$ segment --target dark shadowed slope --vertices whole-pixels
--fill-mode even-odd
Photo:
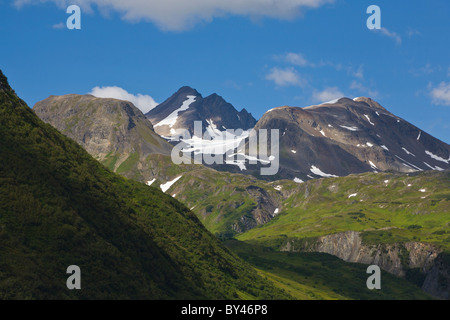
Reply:
[[[51,299],[58,298],[107,299],[130,298],[136,299],[227,298],[251,297],[266,298],[286,298],[284,294],[257,276],[251,268],[228,251],[203,227],[194,214],[173,198],[156,189],[123,178],[107,170],[76,143],[40,120],[16,95],[0,71],[0,203],[0,299]],[[70,291],[66,287],[66,270],[69,265],[79,265],[82,276],[82,289]]]

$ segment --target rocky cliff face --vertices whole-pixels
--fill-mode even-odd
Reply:
[[[370,265],[377,265],[384,270],[397,276],[404,277],[408,269],[419,269],[426,277],[422,287],[424,291],[438,297],[447,299],[450,286],[449,267],[441,259],[437,259],[440,253],[438,248],[430,244],[415,242],[369,245],[364,244],[360,232],[349,231],[320,237],[313,239],[289,239],[280,249],[281,251],[296,252],[316,252],[327,253],[338,257],[345,261],[365,264]]]
[[[445,262],[443,256],[439,256],[436,260],[432,268],[428,271],[422,287],[424,291],[436,297],[443,299],[450,299],[450,269],[449,264]]]
[[[450,168],[450,146],[404,120],[391,113],[374,101],[368,98],[361,98],[353,99],[343,98],[336,101],[320,105],[303,108],[283,106],[267,111],[255,126],[255,130],[264,129],[278,129],[280,136],[280,176],[284,178],[308,180],[315,178],[335,176],[346,176],[350,174],[375,171],[414,172],[428,170],[442,170]]]
[[[217,130],[222,131],[229,129],[240,129],[245,130],[253,128],[256,122],[254,117],[244,109],[238,112],[235,107],[226,101],[219,95],[213,94],[204,98],[199,92],[192,88],[186,86],[181,88],[168,99],[147,113],[146,115],[155,126],[155,131],[162,136],[167,137],[176,136],[175,132],[179,133],[187,130],[191,136],[194,134],[194,121],[201,121],[203,130],[209,126],[213,127]]]
[[[238,233],[242,233],[255,227],[264,224],[268,222],[272,219],[278,214],[279,208],[281,205],[279,200],[263,188],[254,185],[250,185],[245,188],[245,192],[254,200],[256,204],[251,212],[251,215],[243,215],[239,220],[232,225],[233,230]]]
[[[99,98],[89,95],[66,95],[64,96],[52,96],[36,104],[33,109],[40,118],[80,144],[93,156],[112,170],[141,181],[145,181],[152,177],[147,160],[148,156],[154,154],[170,155],[172,146],[153,131],[152,125],[140,110],[135,107],[131,102],[113,99]]]

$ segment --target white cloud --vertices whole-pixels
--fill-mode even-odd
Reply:
[[[278,55],[274,55],[274,59],[279,62],[283,62],[297,67],[307,67],[318,68],[329,67],[333,68],[337,71],[344,71],[353,77],[363,80],[364,78],[364,65],[359,65],[357,69],[351,65],[344,65],[341,63],[336,64],[330,61],[326,61],[322,60],[318,62],[313,62],[305,58],[304,54],[298,53],[289,52],[287,53]]]
[[[324,91],[319,91],[315,90],[312,97],[314,102],[319,102],[321,103],[333,100],[344,97],[344,94],[336,87],[328,87],[323,90]]]
[[[187,29],[202,21],[208,22],[217,17],[228,15],[236,15],[253,17],[265,17],[281,19],[292,19],[299,16],[305,8],[317,8],[325,4],[334,2],[336,0],[217,0],[125,0],[14,0],[14,4],[18,7],[28,4],[36,4],[44,2],[53,2],[62,7],[66,7],[70,4],[77,4],[84,10],[92,10],[93,5],[98,6],[100,11],[109,10],[113,10],[122,14],[123,19],[134,22],[139,21],[150,21],[154,23],[163,30],[178,31]]]
[[[146,113],[158,105],[152,97],[148,95],[144,95],[140,94],[134,95],[129,93],[125,90],[119,87],[115,86],[111,86],[107,87],[97,87],[93,88],[90,94],[96,97],[103,98],[111,98],[128,101],[134,104],[138,108],[145,114]]]
[[[357,70],[353,72],[353,76],[360,79],[364,79],[364,76],[363,65],[360,65],[358,69],[359,70]]]
[[[433,103],[439,105],[441,105],[450,106],[450,83],[442,82],[441,82],[439,86],[435,88],[432,89],[430,93],[433,99]]]
[[[384,28],[378,29],[374,29],[374,31],[377,31],[384,35],[389,37],[395,40],[397,44],[401,45],[400,44],[402,43],[402,39],[397,33],[389,31],[389,30],[383,27]]]
[[[272,68],[265,78],[268,80],[274,81],[276,85],[281,87],[286,86],[299,86],[301,87],[306,85],[306,80],[302,79],[298,73],[292,68],[281,69],[276,67]]]
[[[55,29],[63,29],[67,27],[65,23],[61,22],[60,23],[52,25],[52,28]]]
[[[421,34],[421,32],[416,29],[409,28],[407,32],[408,37],[411,38],[415,36],[420,36]]]
[[[286,62],[293,65],[301,67],[312,66],[313,66],[302,54],[296,53],[286,53],[286,54],[277,58],[280,58]]]
[[[370,89],[361,83],[357,81],[352,81],[351,86],[350,84],[350,89],[356,90],[360,93],[366,94],[370,97],[373,98],[377,98],[379,94],[378,91]]]

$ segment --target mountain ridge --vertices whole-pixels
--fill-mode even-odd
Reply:
[[[206,230],[194,214],[178,201],[156,189],[114,174],[94,159],[78,144],[38,118],[32,110],[9,88],[5,76],[0,71],[0,183],[0,299],[236,299],[241,298],[290,299],[288,295],[257,275],[251,267],[235,256]],[[75,264],[81,268],[82,290],[67,290],[67,267]]]
[[[164,137],[169,137],[174,135],[175,131],[182,132],[187,130],[191,136],[194,134],[194,121],[201,121],[204,129],[212,123],[220,130],[235,129],[241,129],[246,130],[252,128],[257,121],[244,107],[241,111],[237,111],[233,105],[229,103],[221,96],[216,93],[204,97],[196,90],[188,86],[183,86],[168,99],[151,110],[145,115],[153,124],[157,133]],[[164,122],[168,124],[161,125],[162,121],[167,119],[173,114],[173,120]],[[187,102],[188,97],[193,97],[188,106],[183,107],[183,103]]]
[[[122,172],[129,177],[137,177],[142,181],[149,178],[136,170],[129,172],[128,168],[135,168],[139,167],[146,172],[151,170],[146,157],[152,154],[170,155],[172,146],[155,133],[152,125],[140,110],[130,102],[122,100],[107,98],[98,98],[91,95],[82,95],[70,94],[61,96],[52,96],[35,104],[33,110],[43,121],[51,124],[64,134],[80,143],[87,151],[112,170]]]
[[[264,129],[280,129],[280,165],[281,177],[294,179],[296,177],[304,181],[313,178],[328,176],[345,176],[349,174],[373,171],[388,171],[409,172],[429,170],[443,170],[449,168],[450,152],[450,146],[406,121],[394,115],[370,98],[361,97],[356,99],[342,98],[332,102],[303,108],[284,106],[271,109],[264,114],[255,126],[255,130]]]

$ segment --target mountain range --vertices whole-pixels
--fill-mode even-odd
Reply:
[[[384,269],[403,278],[437,297],[448,298],[448,226],[449,146],[404,120],[394,115],[369,98],[341,99],[320,105],[303,108],[284,106],[267,111],[258,122],[245,117],[246,111],[238,112],[216,94],[203,99],[193,88],[183,87],[168,100],[151,111],[145,116],[129,102],[85,96],[51,97],[35,105],[33,112],[81,145],[111,170],[161,190],[190,208],[210,232],[223,239],[237,238],[246,244],[229,243],[232,249],[264,272],[275,283],[288,281],[291,295],[305,297],[303,289],[288,280],[293,270],[279,269],[279,263],[270,258],[286,260],[286,256],[266,254],[269,250],[293,253],[318,252],[334,255],[348,262],[371,263],[370,257],[376,257]],[[276,175],[262,179],[258,172],[263,164],[255,165],[248,163],[251,156],[244,157],[239,166],[230,165],[220,168],[194,164],[175,165],[171,160],[170,153],[178,130],[194,134],[193,121],[201,121],[204,127],[215,139],[228,129],[242,128],[247,134],[253,129],[280,130],[280,170]],[[248,151],[248,136],[244,136],[236,153]],[[356,251],[348,252],[340,248],[354,247]],[[104,123],[99,131],[93,123]],[[319,295],[330,297],[328,289]],[[342,296],[351,297],[352,288]],[[427,252],[432,252],[432,259],[425,258]],[[113,110],[105,107],[112,104],[117,107]],[[415,292],[403,282],[402,287]],[[76,98],[85,103],[77,105]],[[248,244],[258,249],[248,249]],[[397,297],[405,295],[396,291]]]
[[[146,116],[154,126],[155,132],[164,137],[171,137],[176,133],[181,134],[187,130],[192,137],[194,134],[194,122],[199,120],[202,124],[202,128],[206,128],[212,126],[222,131],[229,129],[238,129],[247,130],[253,128],[256,122],[254,117],[243,108],[239,113],[231,104],[227,102],[220,96],[214,93],[204,98],[198,91],[185,85],[165,101],[147,113]]]
[[[0,196],[0,299],[236,299],[240,298],[289,299],[289,295],[258,275],[255,270],[233,254],[208,232],[193,213],[181,203],[159,190],[114,174],[89,155],[81,146],[38,118],[10,87],[5,76],[0,72]],[[66,269],[73,264],[81,268],[81,290],[68,290]],[[124,104],[109,101],[113,110],[120,115],[124,109],[129,114],[136,111]],[[134,125],[125,124],[127,129],[138,128],[139,123]]]
[[[91,154],[113,170],[141,181],[152,181],[157,174],[148,160],[156,155],[170,155],[172,144],[187,132],[189,137],[184,140],[189,147],[183,149],[185,156],[200,153],[215,153],[215,146],[223,146],[222,154],[226,151],[234,152],[238,160],[231,161],[224,155],[223,165],[208,165],[217,170],[248,174],[267,180],[292,179],[300,183],[312,179],[327,177],[344,176],[366,172],[411,172],[431,170],[445,170],[450,168],[450,146],[388,111],[372,99],[362,97],[353,99],[343,98],[331,102],[305,108],[284,106],[269,110],[257,122],[244,108],[240,113],[216,93],[204,98],[196,90],[189,87],[182,87],[168,99],[145,115],[150,121],[146,121],[141,112],[130,103],[112,99],[106,100],[89,96],[70,95],[58,97],[53,96],[38,103],[33,108],[40,117],[83,145]],[[251,128],[258,132],[262,130],[279,130],[279,169],[276,175],[262,176],[259,169],[266,163],[250,164],[249,159],[258,159],[258,154],[251,154],[248,139]],[[194,121],[200,121],[205,135],[199,148],[198,140],[190,139],[194,134]],[[230,147],[226,139],[230,130],[242,129],[240,135],[230,135],[238,142]],[[122,107],[120,115],[110,109],[111,103]],[[91,119],[98,119],[94,124]]]
[[[280,107],[272,109],[265,113],[255,126],[255,130],[266,129],[280,129],[280,171],[276,178],[296,179],[303,181],[322,177],[345,176],[358,173],[391,171],[404,173],[431,170],[445,170],[450,168],[450,146],[413,125],[389,112],[378,103],[369,98],[362,97],[353,99],[343,98],[331,102],[304,108],[294,107]]]

